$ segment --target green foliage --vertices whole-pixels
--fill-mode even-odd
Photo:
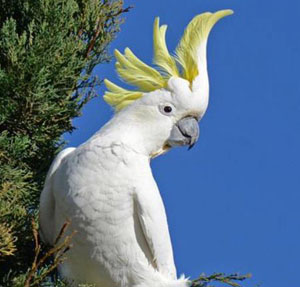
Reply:
[[[95,88],[101,81],[91,74],[95,66],[110,59],[106,48],[119,30],[121,13],[128,11],[120,0],[0,0],[0,194],[0,286],[23,286],[34,259],[34,240],[32,235],[31,218],[36,218],[39,197],[45,176],[51,162],[63,144],[61,134],[73,131],[71,120],[80,115],[81,107],[95,96]]]
[[[245,280],[251,278],[252,275],[250,274],[241,275],[236,273],[234,274],[227,275],[223,273],[215,273],[211,275],[209,275],[201,274],[198,278],[192,281],[190,287],[213,287],[215,286],[211,285],[212,282],[217,283],[222,283],[222,286],[241,287],[240,283]]]

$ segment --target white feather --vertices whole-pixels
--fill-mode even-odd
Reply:
[[[175,287],[188,287],[188,279],[177,279],[172,248],[164,206],[158,189],[152,174],[149,161],[151,154],[160,149],[168,137],[174,121],[159,113],[158,106],[162,100],[173,101],[177,107],[177,117],[182,117],[190,107],[190,103],[180,109],[180,102],[169,92],[162,90],[146,95],[121,111],[107,124],[87,142],[75,149],[62,152],[55,161],[49,173],[41,198],[40,222],[44,240],[53,243],[62,226],[67,219],[72,220],[67,235],[73,230],[78,230],[72,241],[73,247],[67,252],[67,259],[59,268],[61,275],[68,281],[71,286],[77,286],[82,283],[91,283],[98,287]],[[193,100],[192,94],[185,96]]]

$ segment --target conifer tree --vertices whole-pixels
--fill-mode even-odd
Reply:
[[[51,162],[63,145],[61,138],[62,134],[74,130],[71,120],[79,115],[82,107],[95,95],[95,87],[100,84],[100,80],[92,74],[94,66],[110,60],[107,50],[108,45],[114,38],[119,29],[122,20],[121,15],[129,10],[123,8],[122,0],[0,0],[0,7],[0,286],[24,286],[34,258],[35,251],[31,220],[36,217],[39,198],[45,176]]]

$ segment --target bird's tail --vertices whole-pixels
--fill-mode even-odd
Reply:
[[[141,284],[135,285],[133,286],[136,287],[175,287],[190,287],[191,285],[191,281],[189,281],[189,279],[184,277],[184,275],[182,275],[179,279],[173,280],[165,280],[165,279],[161,281],[159,280],[154,283],[155,282],[146,282]]]
[[[185,278],[184,275],[181,275],[181,277],[179,279],[175,280],[174,281],[169,283],[169,284],[165,286],[167,287],[190,287],[191,284],[188,278]]]

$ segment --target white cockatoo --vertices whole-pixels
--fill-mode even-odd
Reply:
[[[59,267],[60,274],[72,286],[88,283],[98,287],[186,287],[191,283],[185,278],[177,278],[165,209],[150,167],[150,159],[162,154],[172,147],[186,145],[192,146],[197,140],[199,135],[198,121],[202,118],[208,106],[209,92],[206,57],[206,48],[209,32],[217,21],[223,17],[232,14],[232,10],[224,10],[214,13],[206,13],[196,16],[188,25],[180,42],[177,47],[175,57],[169,54],[165,41],[166,25],[160,26],[158,17],[154,23],[154,62],[159,70],[150,67],[137,58],[128,47],[123,54],[115,50],[117,72],[122,80],[138,88],[133,91],[124,89],[107,80],[104,81],[109,91],[103,97],[117,111],[111,120],[86,142],[76,148],[67,148],[56,157],[48,173],[40,201],[40,235],[47,244],[53,244],[62,226],[69,219],[71,223],[68,232],[77,231],[71,242],[73,246],[67,253],[67,258]]]

